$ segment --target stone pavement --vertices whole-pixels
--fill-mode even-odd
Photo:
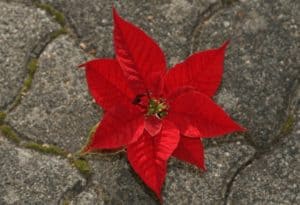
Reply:
[[[231,43],[227,51],[224,75],[221,87],[215,99],[233,118],[249,129],[244,135],[235,134],[205,142],[207,172],[202,172],[191,166],[173,159],[169,161],[168,173],[163,192],[164,204],[194,205],[203,204],[258,204],[300,204],[300,112],[299,107],[300,89],[299,85],[300,67],[300,2],[295,0],[156,0],[124,0],[120,1],[102,0],[0,0],[0,176],[0,204],[48,204],[77,205],[111,204],[138,205],[159,204],[154,195],[141,181],[130,167],[123,152],[111,154],[101,154],[82,157],[77,154],[87,139],[92,128],[101,118],[102,112],[93,102],[87,91],[84,73],[75,66],[94,57],[113,57],[111,7],[113,3],[123,17],[140,26],[158,42],[165,52],[170,66],[179,62],[195,51],[218,46],[227,39],[231,39]]]

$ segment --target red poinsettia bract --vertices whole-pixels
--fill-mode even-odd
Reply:
[[[244,131],[243,127],[234,122],[211,98],[215,93],[221,81],[223,70],[224,53],[228,42],[224,43],[220,48],[195,53],[181,63],[168,70],[163,52],[156,43],[139,28],[121,18],[113,8],[114,26],[114,42],[116,59],[98,59],[92,60],[82,65],[86,68],[86,76],[89,89],[96,102],[105,110],[105,114],[95,133],[85,151],[92,151],[96,149],[110,149],[126,147],[128,160],[136,172],[142,179],[157,195],[161,200],[161,190],[166,174],[167,161],[171,155],[205,170],[203,145],[200,138],[210,138],[237,131]]]

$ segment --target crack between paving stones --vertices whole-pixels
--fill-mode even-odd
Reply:
[[[245,169],[256,161],[261,159],[264,156],[273,152],[281,143],[279,143],[285,139],[283,138],[281,138],[281,140],[273,142],[272,144],[272,148],[263,150],[257,150],[257,148],[252,146],[256,151],[254,155],[237,169],[236,171],[229,181],[226,186],[224,197],[224,205],[227,205],[228,203],[229,196],[232,191],[232,187],[236,179],[240,174]],[[281,137],[283,137],[282,135]]]
[[[48,15],[53,18],[55,18],[55,15],[51,14],[51,12],[49,13],[46,9],[42,8],[42,6],[46,6],[50,8],[57,13],[62,16],[63,16],[64,20],[63,24],[60,22],[53,20],[57,23],[61,25],[62,29],[65,29],[70,36],[75,40],[76,44],[79,44],[81,36],[77,30],[76,26],[70,18],[64,14],[65,13],[51,4],[45,3],[43,3],[39,0],[31,0],[31,1],[36,8],[39,8],[46,11],[47,15]],[[87,53],[83,48],[82,50],[86,53]]]
[[[91,185],[91,174],[87,175],[82,174],[79,169],[72,165],[75,158],[70,157],[66,155],[73,154],[73,153],[66,152],[64,155],[60,154],[46,153],[42,151],[34,149],[35,148],[26,147],[26,144],[30,142],[34,142],[32,140],[27,138],[28,137],[21,136],[20,138],[20,134],[10,126],[8,124],[4,124],[6,125],[10,127],[10,128],[16,135],[20,140],[21,141],[17,143],[11,142],[13,144],[17,147],[19,147],[23,149],[28,149],[38,153],[42,155],[50,155],[54,157],[58,157],[58,158],[67,160],[70,165],[71,166],[85,179],[85,183],[82,183],[82,180],[78,180],[73,186],[69,188],[64,192],[62,194],[59,200],[59,204],[65,204],[65,202],[73,197],[75,197],[78,195],[87,188],[90,183]],[[42,146],[43,145],[38,143],[38,145]],[[7,138],[5,135],[3,137]],[[10,141],[12,140],[7,139]],[[62,149],[62,150],[66,151],[63,149]]]
[[[192,36],[189,45],[190,43],[190,49],[189,54],[196,52],[196,47],[199,43],[197,42],[199,41],[198,37],[203,28],[205,22],[209,20],[221,11],[227,8],[231,7],[237,3],[239,3],[239,0],[234,0],[227,3],[226,1],[222,0],[220,1],[219,1],[210,5],[206,10],[201,13],[198,13],[197,20],[195,24],[192,29],[191,36]]]
[[[274,150],[275,149],[270,149],[268,150],[260,151],[256,150],[256,151],[252,157],[239,167],[238,168],[233,175],[229,181],[226,186],[224,197],[224,201],[223,205],[227,205],[228,204],[229,196],[232,191],[232,188],[234,183],[237,178],[245,169],[256,161],[260,160],[262,157],[273,152]],[[281,144],[278,144],[280,143],[273,145],[273,147],[276,146],[276,147]],[[255,146],[254,148],[256,149]]]
[[[300,91],[300,85],[298,80],[294,80],[296,81],[291,85],[290,90],[289,88],[291,94],[288,96],[288,100],[287,107],[285,111],[285,117],[283,121],[276,132],[274,132],[274,138],[271,142],[268,147],[260,147],[256,145],[254,141],[251,140],[249,144],[255,148],[257,152],[261,153],[262,154],[273,152],[277,147],[281,145],[281,143],[285,138],[287,136],[292,132],[295,126],[296,120],[296,114],[298,106],[300,96],[296,93]],[[248,138],[250,138],[249,135]]]
[[[293,84],[289,89],[291,94],[289,95],[288,100],[288,104],[286,110],[286,114],[285,119],[281,125],[281,127],[280,127],[277,135],[274,139],[271,144],[277,145],[280,144],[280,143],[284,137],[288,135],[293,131],[295,124],[297,116],[296,115],[297,109],[299,104],[300,96],[300,91],[299,93],[300,87],[299,80],[295,80]]]
[[[82,192],[87,191],[88,191],[88,189],[93,187],[94,185],[92,181],[93,172],[91,171],[92,175],[91,173],[88,177],[85,177],[86,183],[83,185],[81,185],[78,180],[77,184],[73,184],[75,185],[64,192],[63,192],[59,200],[59,204],[65,205],[63,204],[69,204],[70,202],[74,202],[74,199],[79,196]],[[95,190],[97,195],[102,196],[105,204],[109,204],[110,200],[111,202],[111,197],[109,193],[100,185],[97,185],[97,190]],[[97,160],[103,158],[101,157],[106,157],[114,155],[116,155],[119,157],[124,157],[123,153],[119,153],[119,152],[115,154],[105,154],[102,156],[98,154],[97,156],[96,153],[90,153],[88,157],[87,155],[87,160]],[[123,204],[121,203],[123,202],[119,201],[120,204]]]
[[[75,43],[77,47],[80,43],[88,44],[89,43],[85,41],[87,40],[80,39],[82,38],[82,36],[76,27],[75,23],[67,16],[65,17],[66,21],[66,25],[67,24],[70,31],[69,30],[69,34],[75,39]],[[97,52],[93,53],[90,51],[94,49],[97,51],[97,49],[96,47],[87,45],[87,47],[86,48],[82,48],[79,46],[82,51],[87,55],[89,55],[95,57],[96,57],[96,53]],[[107,27],[111,27],[113,25],[109,24],[101,24],[101,23],[97,25],[104,27],[103,28]]]
[[[56,7],[51,4],[46,4],[46,5],[51,7],[51,8],[59,13],[63,16],[65,21],[63,26],[60,22],[56,22],[59,24],[65,29],[66,29],[69,35],[75,40],[75,44],[78,45],[82,42],[85,42],[81,40],[81,35],[78,31],[74,22],[72,19],[65,15],[64,14],[61,10],[56,8]],[[36,7],[39,8],[38,4],[44,4],[39,1],[41,0],[31,0]],[[95,57],[95,54],[91,54],[87,49],[80,48],[85,54],[90,55]],[[108,26],[110,26],[112,25],[102,24],[99,25],[104,27]],[[50,13],[46,11],[49,16],[53,17]]]
[[[29,138],[25,136],[24,136],[21,134],[16,130],[8,123],[5,123],[1,125],[3,126],[7,126],[16,134],[18,138],[20,138],[21,141],[31,141],[33,140]],[[5,136],[7,139],[9,138]],[[1,133],[1,129],[0,131]],[[38,141],[37,143],[39,143]]]
[[[18,91],[15,97],[9,102],[2,106],[0,111],[5,113],[8,114],[20,104],[22,99],[24,96],[29,90],[32,84],[31,82],[30,85],[26,87],[25,82],[26,84],[26,80],[32,80],[34,75],[30,77],[28,67],[31,61],[35,59],[38,59],[40,55],[44,50],[47,45],[52,42],[51,35],[55,32],[59,31],[60,29],[59,30],[52,32],[48,33],[39,40],[39,42],[30,49],[25,58],[25,66],[26,72],[25,72],[23,77],[22,78],[23,80],[21,86]],[[25,2],[21,3],[19,3],[28,6],[32,6],[36,5],[35,0],[31,0],[30,2],[26,2],[30,4],[26,4]],[[3,2],[10,3],[10,1],[9,1],[5,1]],[[44,44],[43,46],[43,42],[47,42]],[[26,90],[24,94],[23,91]]]
[[[77,181],[73,186],[69,188],[61,194],[60,199],[59,197],[58,203],[63,205],[65,204],[69,204],[69,202],[81,193],[88,187],[88,183],[90,183],[90,179],[89,181],[86,177],[86,183],[82,184],[82,181],[80,180]]]
[[[21,104],[22,98],[25,97],[30,90],[32,86],[32,82],[27,87],[26,85],[26,81],[29,80],[33,80],[36,70],[31,74],[29,69],[30,63],[34,60],[36,60],[38,64],[38,61],[41,55],[49,44],[50,44],[61,35],[66,33],[66,31],[62,28],[58,29],[58,30],[48,33],[42,37],[36,45],[34,45],[27,55],[26,60],[25,66],[27,71],[26,72],[22,85],[17,94],[12,101],[5,105],[3,110],[8,114],[12,111],[20,104]],[[38,65],[37,66],[36,68],[37,70],[38,69]]]
[[[226,186],[224,197],[224,201],[223,205],[227,205],[228,203],[229,194],[231,193],[233,184],[236,179],[240,173],[254,162],[257,157],[257,151],[252,157],[239,167],[238,168],[233,175],[229,181]]]
[[[49,44],[50,44],[54,41],[60,36],[64,34],[68,34],[72,37],[75,37],[69,31],[67,27],[62,25],[58,22],[54,21],[60,25],[60,28],[52,32],[47,33],[30,49],[26,58],[25,65],[27,69],[27,72],[24,77],[22,86],[19,90],[17,95],[15,96],[13,100],[3,107],[4,113],[8,114],[12,111],[19,105],[21,104],[23,98],[30,90],[32,83],[28,86],[26,90],[25,95],[22,92],[24,88],[26,80],[30,77],[30,71],[28,67],[31,61],[34,60],[38,61],[41,55]],[[80,172],[83,171],[74,165],[74,162],[81,158],[75,157],[76,153],[69,152],[64,149],[57,146],[58,145],[53,145],[49,144],[49,146],[55,146],[60,149],[65,151],[68,154],[72,154],[71,159],[67,156],[63,156],[59,154],[51,153],[46,153],[42,151],[32,148],[24,146],[29,143],[35,143],[40,146],[43,146],[44,142],[40,141],[36,142],[20,133],[13,128],[9,123],[4,121],[1,125],[8,126],[10,130],[11,130],[15,133],[17,137],[20,142],[14,144],[19,147],[32,150],[38,152],[42,154],[49,154],[53,156],[62,157],[65,159],[67,159],[71,166],[72,166],[88,181],[88,174]],[[39,8],[36,3],[36,1],[32,0],[32,4],[36,7]],[[33,80],[35,72],[31,76],[31,80]],[[48,15],[53,16],[46,11]],[[81,160],[85,160],[84,158]],[[77,185],[76,184],[75,189]]]
[[[189,55],[190,55],[195,52],[195,47],[197,44],[197,40],[196,40],[199,33],[202,29],[204,22],[209,20],[212,16],[221,10],[222,10],[222,6],[220,6],[220,2],[216,2],[216,3],[211,4],[208,8],[201,13],[198,12],[197,17],[196,23],[194,25],[191,32],[191,39],[189,43],[190,44],[190,48]]]
[[[86,178],[86,182],[84,185],[80,184],[80,181],[79,181],[70,188],[64,192],[62,194],[59,200],[59,204],[69,204],[70,202],[74,202],[76,203],[75,199],[82,193],[89,190],[89,188],[93,188],[95,186],[92,181],[92,176],[88,177],[90,178]],[[107,190],[104,189],[101,185],[97,185],[97,189],[95,190],[96,189],[92,190],[95,191],[97,195],[98,196],[102,196],[102,198],[101,198],[104,202],[105,204],[109,204],[110,200],[111,202],[112,197]],[[121,201],[118,202],[121,204]]]
[[[81,156],[79,156],[75,153],[70,152],[65,149],[58,146],[54,144],[50,144],[39,141],[38,142],[31,139],[21,134],[8,124],[3,124],[0,126],[8,126],[8,127],[17,139],[17,141],[10,138],[12,137],[8,136],[5,136],[7,135],[3,133],[4,137],[13,143],[14,145],[23,149],[28,149],[39,153],[43,155],[50,155],[54,157],[59,157],[63,159],[66,159],[70,165],[71,166],[78,171],[79,174],[88,181],[92,174],[92,172],[89,164],[86,158]]]
[[[37,44],[32,47],[28,53],[26,61],[27,73],[27,77],[24,77],[23,84],[18,93],[15,97],[13,101],[8,104],[4,109],[4,111],[7,115],[12,111],[20,104],[21,104],[22,97],[24,97],[21,92],[24,87],[25,83],[29,76],[30,72],[28,68],[30,62],[34,59],[38,61],[41,55],[49,44],[50,44],[55,40],[61,35],[66,33],[63,27],[57,30],[46,34],[45,34]],[[60,149],[65,151],[68,154],[74,155],[72,159],[66,156],[62,156],[61,154],[57,154],[47,153],[28,147],[24,146],[27,144],[32,142],[38,144],[39,146],[43,146],[43,144],[47,144],[49,143],[45,143],[42,141],[34,141],[26,136],[20,133],[16,130],[7,122],[6,123],[4,118],[4,122],[0,124],[2,125],[0,126],[8,126],[10,130],[14,133],[18,139],[19,142],[15,142],[14,144],[22,148],[33,150],[42,154],[49,154],[53,156],[59,156],[64,158],[68,160],[70,164],[71,165],[75,167],[82,176],[86,179],[87,179],[87,177],[84,172],[83,174],[80,169],[73,165],[74,161],[79,160],[75,157],[76,153],[72,153],[56,145],[49,144],[49,147],[50,146],[54,146]],[[25,95],[26,94],[30,91],[30,87],[33,85],[31,83],[30,85],[26,91]],[[32,77],[31,81],[34,77],[35,72],[34,72],[31,77]],[[19,97],[20,101],[16,101]],[[9,136],[5,138],[10,138]]]
[[[40,152],[38,153],[54,156],[61,157],[66,159],[69,160],[67,155],[70,154],[74,154],[54,144],[51,144],[40,141],[35,141],[22,134],[16,130],[8,123],[5,123],[0,126],[7,126],[11,132],[13,132],[16,137],[17,139],[18,137],[18,142],[11,140],[10,136],[5,136],[7,135],[3,133],[3,137],[9,140],[10,142],[18,147],[35,151],[36,152]],[[52,152],[46,153],[45,152],[29,147],[25,146],[29,144],[30,143],[34,143],[42,147],[44,146],[42,145],[47,145],[50,147],[56,147],[65,152],[64,154],[60,153],[61,154],[55,153],[50,153]],[[0,132],[2,132],[1,129]]]
[[[227,205],[228,203],[229,196],[232,191],[232,187],[236,179],[240,174],[245,169],[256,161],[261,159],[264,156],[273,152],[282,144],[281,142],[285,140],[285,137],[289,135],[295,127],[295,119],[290,126],[288,131],[284,130],[285,131],[281,130],[284,128],[279,128],[279,133],[272,142],[270,148],[260,149],[255,146],[249,145],[253,147],[254,147],[256,151],[254,155],[251,158],[238,168],[228,183],[227,182],[224,198],[224,205]],[[292,94],[290,96],[289,102],[287,110],[286,120],[284,121],[283,125],[289,121],[289,117],[292,116],[296,118],[297,107],[298,105],[300,95],[298,97],[297,92],[300,87],[298,80],[297,82],[296,80],[291,89],[292,90]]]

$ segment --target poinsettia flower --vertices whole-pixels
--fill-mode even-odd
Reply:
[[[112,149],[126,146],[128,159],[133,168],[142,179],[157,195],[161,200],[161,189],[165,179],[167,162],[171,154],[179,159],[195,165],[205,170],[204,159],[204,153],[201,138],[210,138],[230,133],[236,131],[243,131],[244,129],[230,118],[211,98],[215,93],[221,82],[223,70],[224,53],[228,42],[224,43],[221,47],[196,53],[191,56],[168,71],[163,52],[156,43],[139,28],[121,18],[113,8],[114,26],[114,42],[116,59],[94,59],[84,64],[88,86],[91,94],[95,100],[105,111],[103,118],[85,151],[92,151],[98,149]]]

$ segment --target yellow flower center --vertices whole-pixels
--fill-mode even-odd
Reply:
[[[147,115],[154,115],[159,118],[162,118],[168,114],[167,110],[168,108],[168,107],[164,99],[155,99],[151,98],[149,101],[147,113]]]

